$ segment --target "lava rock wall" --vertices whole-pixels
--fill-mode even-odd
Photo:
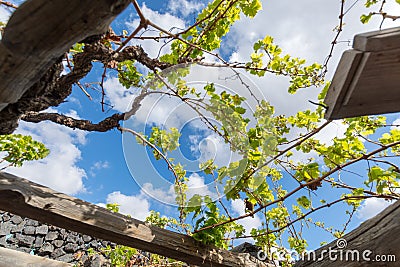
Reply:
[[[37,221],[22,217],[6,212],[0,211],[0,246],[56,260],[83,266],[97,267],[104,266],[110,266],[109,262],[101,255],[90,256],[87,249],[91,248],[96,252],[101,252],[101,250],[108,246],[115,248],[115,243],[105,241],[50,225],[44,224]]]

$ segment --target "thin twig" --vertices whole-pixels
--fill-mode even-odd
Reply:
[[[115,50],[115,54],[116,54],[122,50],[129,42],[129,41],[133,39],[138,32],[142,29],[148,28],[147,27],[149,21],[145,18],[141,10],[141,9],[136,0],[132,0],[132,4],[133,4],[140,18],[140,21],[138,27],[129,35],[127,39],[123,41],[119,47]]]
[[[17,9],[18,7],[18,6],[10,2],[0,0],[0,5],[4,5],[11,8]]]

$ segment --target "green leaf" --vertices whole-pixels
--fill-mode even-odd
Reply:
[[[73,45],[73,46],[70,50],[70,52],[74,54],[83,52],[84,46],[84,44],[82,43],[77,43]]]
[[[371,19],[373,14],[371,13],[370,13],[367,15],[363,14],[362,16],[361,14],[360,21],[364,24],[368,23],[370,19]]]
[[[303,197],[299,197],[297,200],[297,203],[302,207],[306,209],[309,209],[311,206],[311,201],[305,196],[301,196]]]
[[[128,89],[131,87],[138,87],[141,81],[142,74],[138,71],[135,65],[135,61],[131,60],[128,60],[118,63],[118,75],[119,81],[124,87]]]
[[[237,107],[236,106],[235,111],[240,114],[244,114],[246,111],[246,109],[242,107]]]
[[[3,160],[9,162],[11,166],[15,166],[18,167],[22,166],[24,162],[29,161],[37,160],[45,158],[50,152],[43,144],[37,141],[33,140],[31,136],[26,136],[19,134],[11,134],[9,135],[0,135],[0,151],[5,152],[5,157],[4,155]]]
[[[188,201],[188,206],[191,207],[200,207],[202,203],[202,197],[200,195],[196,194]]]

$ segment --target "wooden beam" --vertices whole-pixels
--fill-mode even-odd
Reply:
[[[314,260],[313,256],[307,257],[303,260],[296,263],[293,267],[335,267],[339,266],[344,267],[369,266],[399,266],[400,258],[400,200],[393,204],[377,215],[361,224],[358,228],[347,234],[343,238],[347,244],[344,248],[339,248],[336,240],[316,250],[315,258],[319,260]],[[333,251],[329,259],[329,251]],[[332,260],[336,256],[338,260]],[[386,258],[386,262],[381,260]],[[345,244],[342,241],[341,245]]]
[[[400,111],[400,94],[398,93],[400,81],[400,27],[390,29],[360,34],[356,35],[354,39],[353,49],[344,52],[337,68],[330,86],[324,101],[328,108],[325,114],[325,119],[338,119],[368,115],[391,113]]]
[[[74,265],[63,262],[53,260],[26,253],[5,248],[0,247],[0,267],[25,267],[29,266],[40,267],[71,267]]]
[[[0,172],[0,209],[56,226],[120,244],[147,251],[195,265],[216,267],[231,266],[263,267],[268,265],[253,258],[248,254],[234,253],[211,246],[206,246],[198,242],[191,237],[149,225],[141,221],[116,213],[111,212],[106,209],[73,197],[55,191],[46,187],[7,173]]]
[[[75,43],[87,37],[104,33],[112,21],[131,2],[127,0],[98,0],[94,2],[90,0],[27,0],[13,14],[4,30],[0,45],[0,111],[5,108],[8,104],[17,102],[26,91],[43,76],[50,67]]]
[[[400,27],[395,27],[397,28],[393,28],[382,30],[359,34],[354,37],[353,48],[360,51],[367,52],[373,52],[371,51],[380,52],[387,50],[396,49],[400,48]]]
[[[363,53],[355,50],[348,50],[343,53],[341,58],[335,74],[332,81],[325,98],[324,103],[328,106],[328,110],[326,112],[325,117],[332,119],[336,119],[338,115],[336,115],[341,107],[340,105],[337,105],[337,103],[342,103],[349,87],[352,81],[352,78],[357,70],[360,63],[362,59]]]

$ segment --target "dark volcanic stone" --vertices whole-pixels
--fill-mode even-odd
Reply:
[[[48,226],[46,225],[42,225],[36,228],[36,234],[46,235],[48,232]]]
[[[77,251],[78,249],[78,244],[74,243],[69,243],[64,246],[64,250],[69,253],[73,253]]]
[[[6,239],[7,243],[12,244],[18,244],[18,239],[14,236],[10,236],[8,239],[6,235]]]
[[[4,213],[2,217],[3,221],[4,222],[5,222],[9,221],[11,217],[10,216],[8,213]]]
[[[84,266],[87,267],[102,267],[111,266],[110,262],[103,256],[98,254],[96,254],[91,257],[87,258],[84,263]]]
[[[17,233],[16,236],[17,241],[18,239],[18,244],[21,245],[31,248],[35,240],[35,237],[31,236],[28,236]]]
[[[89,244],[91,247],[97,249],[99,246],[99,244],[97,240],[92,240]]]
[[[11,230],[13,226],[11,222],[9,221],[7,222],[3,222],[5,223],[0,224],[0,234],[1,236],[10,234],[11,232]]]
[[[78,234],[78,238],[76,243],[80,245],[84,244],[83,238],[79,235]]]
[[[52,231],[50,232],[48,232],[45,237],[45,240],[48,241],[57,239],[58,235],[58,232]]]
[[[63,246],[64,242],[63,240],[54,240],[52,243],[55,247],[59,247]]]
[[[86,244],[87,243],[92,240],[92,237],[91,237],[87,235],[83,235],[83,240]]]
[[[39,253],[42,254],[49,254],[53,252],[54,250],[54,246],[51,244],[47,242],[45,243],[44,243],[42,247],[39,249]]]
[[[74,232],[73,234],[72,232],[68,234],[66,241],[72,243],[77,243],[78,241],[78,237]]]
[[[43,244],[44,239],[43,237],[37,236],[35,240],[34,247],[36,248],[40,248]]]
[[[33,226],[25,226],[25,228],[23,228],[23,233],[29,235],[34,235],[35,233],[36,228]]]
[[[0,238],[0,246],[5,247],[6,247],[7,243],[6,238],[5,236],[1,237]]]
[[[35,220],[29,219],[24,220],[26,221],[26,225],[29,226],[36,226],[34,227],[39,226],[39,222]]]
[[[15,224],[20,224],[23,220],[20,216],[16,215],[13,215],[11,218],[11,222]]]
[[[61,248],[57,248],[51,253],[50,257],[51,255],[51,258],[54,258],[52,259],[60,257],[66,254],[66,252]]]
[[[11,233],[17,233],[22,232],[22,231],[25,226],[25,221],[22,221],[22,222],[16,225],[12,226],[11,231]]]

